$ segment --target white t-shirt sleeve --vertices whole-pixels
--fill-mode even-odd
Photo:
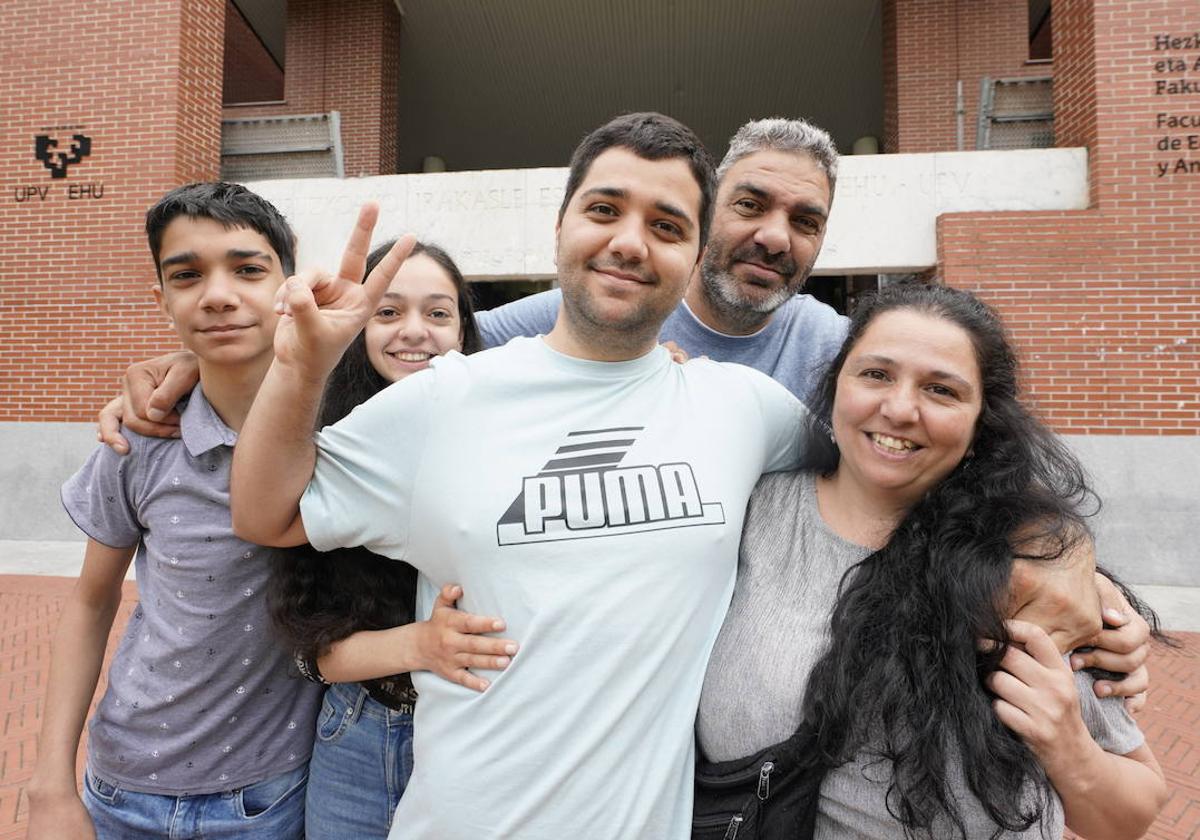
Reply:
[[[803,469],[824,469],[833,465],[836,451],[822,425],[802,402],[776,381],[756,370],[744,368],[757,397],[763,419],[767,447],[763,472]]]
[[[352,411],[346,418],[316,434],[317,457],[313,476],[301,499],[300,508],[305,529],[312,546],[322,551],[361,545],[378,554],[404,560],[409,538],[413,496],[434,408],[435,373],[429,371],[413,375],[389,387]]]

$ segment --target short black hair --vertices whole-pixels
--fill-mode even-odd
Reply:
[[[707,241],[712,215],[712,202],[716,187],[715,169],[712,157],[693,131],[675,119],[656,112],[639,112],[616,117],[587,135],[573,151],[564,197],[558,215],[560,223],[571,199],[586,176],[593,161],[603,152],[615,147],[626,148],[646,160],[681,158],[686,160],[701,190],[699,229],[699,244],[702,251]]]
[[[180,216],[211,219],[228,228],[240,227],[253,230],[265,237],[278,256],[285,277],[293,274],[295,269],[295,235],[284,217],[270,202],[240,185],[226,182],[194,182],[171,190],[146,212],[146,234],[160,283],[162,279],[160,254],[163,232],[172,221]]]

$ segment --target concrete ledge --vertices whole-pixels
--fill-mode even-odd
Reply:
[[[1135,585],[1131,587],[1152,608],[1158,613],[1164,630],[1180,632],[1200,632],[1200,587],[1179,587],[1144,585]]]
[[[284,179],[249,182],[248,186],[274,203],[287,217],[299,237],[299,267],[336,265],[360,204],[369,199],[380,202],[381,212],[375,242],[407,232],[448,249],[468,279],[545,279],[554,277],[554,226],[567,175],[567,168],[535,168],[347,178]],[[896,273],[922,270],[936,264],[936,219],[941,214],[955,212],[1081,210],[1088,207],[1087,149],[1081,148],[846,156],[841,158],[835,197],[824,244],[815,267],[815,274]]]
[[[1088,469],[1103,506],[1094,524],[1098,560],[1124,581],[1137,581],[1152,585],[1200,587],[1200,550],[1197,539],[1200,522],[1200,495],[1196,491],[1196,478],[1200,473],[1200,437],[1122,436],[1091,436],[1069,435],[1063,438]]]
[[[79,540],[80,533],[61,507],[59,488],[82,465],[96,445],[95,426],[89,423],[0,422],[0,450],[6,454],[0,465],[0,526],[0,540]]]

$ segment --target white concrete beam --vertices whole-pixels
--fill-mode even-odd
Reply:
[[[554,225],[566,178],[565,167],[381,176],[356,179],[301,179],[252,182],[247,185],[277,205],[295,227],[300,239],[299,264],[335,267],[359,205],[370,198],[380,202],[382,211],[376,242],[409,231],[448,250],[470,280],[554,277]],[[936,216],[947,212],[1087,209],[1088,193],[1086,148],[843,157],[826,241],[816,267],[817,274],[894,273],[922,270],[936,264]]]

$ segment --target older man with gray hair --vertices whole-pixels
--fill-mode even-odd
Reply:
[[[659,339],[675,343],[690,355],[744,364],[771,376],[808,404],[823,368],[834,357],[846,333],[846,319],[815,298],[798,293],[812,269],[822,245],[837,175],[838,153],[828,133],[802,119],[767,118],[746,123],[736,132],[718,169],[719,186],[709,242],[700,267],[682,301],[664,323]],[[561,296],[556,289],[477,315],[481,332],[488,347],[503,344],[515,336],[543,334],[553,326]]]

